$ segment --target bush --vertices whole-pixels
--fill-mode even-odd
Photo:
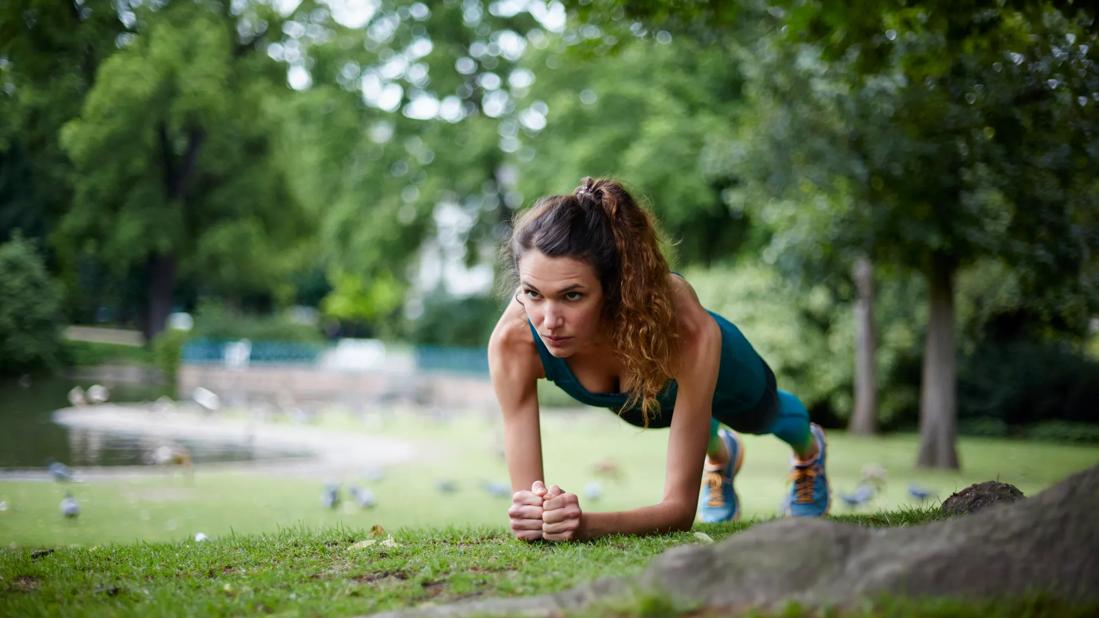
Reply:
[[[275,342],[308,343],[321,343],[324,339],[322,334],[316,326],[295,321],[285,314],[255,315],[234,310],[216,302],[206,301],[199,304],[194,320],[194,328],[189,334],[189,338],[219,341],[248,339],[254,342],[270,341]]]
[[[1064,443],[1093,444],[1099,444],[1099,425],[1055,420],[1039,422],[1025,431],[1026,437],[1035,440]]]
[[[994,342],[979,344],[974,352],[962,360],[958,379],[959,415],[962,419],[982,417],[998,419],[1011,426],[1028,425],[1047,420],[1059,420],[1083,423],[1099,423],[1099,408],[1094,403],[1099,400],[1099,363],[1063,344],[1037,341],[1016,341],[1001,343]]]
[[[451,296],[442,289],[437,289],[424,298],[422,314],[413,320],[409,320],[403,328],[406,338],[412,343],[422,345],[472,347],[484,348],[501,313],[505,302],[489,294],[464,297]]]
[[[188,332],[170,328],[163,331],[153,339],[152,346],[154,363],[160,370],[165,381],[173,393],[176,389],[179,368],[182,358],[182,349],[188,338]]]
[[[0,374],[13,374],[57,365],[61,357],[60,328],[60,290],[48,274],[41,258],[33,244],[16,235],[11,241],[0,245]]]

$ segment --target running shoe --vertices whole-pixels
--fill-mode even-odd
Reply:
[[[731,431],[721,427],[717,435],[726,447],[729,457],[727,464],[723,467],[705,468],[699,504],[699,520],[708,523],[739,520],[739,503],[733,484],[734,478],[743,460],[744,450],[739,438]]]
[[[823,430],[819,425],[812,423],[809,430],[818,444],[819,450],[813,461],[804,464],[794,463],[790,475],[791,486],[789,495],[783,506],[784,515],[803,517],[818,517],[826,515],[829,511],[831,494],[825,470],[826,454],[826,442]]]

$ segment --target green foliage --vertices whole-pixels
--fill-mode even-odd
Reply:
[[[155,362],[154,356],[147,347],[97,342],[66,340],[62,343],[63,350],[62,355],[67,365],[74,366],[91,366],[114,363],[147,365]]]
[[[280,282],[298,265],[297,244],[308,235],[310,223],[287,188],[287,169],[277,150],[279,118],[275,110],[278,97],[287,91],[282,68],[246,37],[245,21],[281,18],[259,5],[246,6],[239,25],[225,5],[178,2],[159,8],[138,8],[135,29],[98,68],[94,85],[84,98],[79,116],[63,126],[59,139],[74,168],[74,202],[63,218],[56,238],[70,266],[80,255],[89,255],[109,266],[117,277],[147,277],[149,302],[166,314],[178,276],[206,292],[237,300],[254,293],[286,298],[289,294]],[[155,257],[168,266],[162,272],[148,269]],[[153,334],[162,325],[149,324]]]
[[[188,338],[213,340],[217,341],[247,339],[253,342],[319,343],[323,341],[323,336],[316,326],[295,321],[287,313],[259,314],[251,314],[236,310],[215,301],[210,300],[200,303],[194,317],[194,327]]]
[[[490,294],[475,295],[467,297],[454,297],[440,287],[431,292],[422,300],[422,312],[417,318],[408,321],[404,328],[408,340],[413,343],[440,346],[485,347],[502,310],[501,300]]]
[[[60,290],[47,272],[36,247],[17,234],[9,241],[0,245],[0,374],[10,374],[53,366],[60,360],[61,347],[59,335],[60,319]]]
[[[169,392],[175,392],[178,378],[178,371],[182,361],[182,349],[188,338],[188,331],[169,328],[164,330],[155,337],[151,344],[153,360],[169,387]]]
[[[1030,341],[1015,341],[1003,343],[983,343],[962,361],[959,370],[959,410],[962,417],[992,417],[1012,426],[1031,424],[1041,420],[1061,419],[1070,421],[1099,423],[1099,411],[1094,403],[1099,400],[1099,363],[1086,357],[1078,350],[1055,344]]]
[[[519,103],[519,193],[527,203],[542,195],[569,193],[583,176],[613,176],[627,183],[636,196],[647,201],[669,236],[682,263],[707,263],[729,257],[745,242],[747,223],[742,210],[732,210],[723,202],[723,192],[736,181],[733,171],[707,169],[703,155],[719,137],[728,133],[742,105],[741,77],[735,65],[728,63],[729,49],[723,44],[704,45],[681,39],[674,45],[630,36],[614,55],[601,54],[602,38],[587,39],[572,32],[550,38],[524,58],[524,65],[539,77]]]
[[[738,326],[775,372],[780,387],[796,394],[809,407],[828,414],[833,419],[845,421],[851,413],[854,364],[853,313],[850,303],[842,300],[826,286],[784,279],[774,268],[745,262],[735,266],[689,271],[685,274],[704,305],[729,319]],[[912,289],[902,285],[891,285],[880,291],[877,316],[880,324],[878,359],[880,421],[887,427],[905,423],[915,417],[918,392],[918,343],[921,333],[912,326]]]

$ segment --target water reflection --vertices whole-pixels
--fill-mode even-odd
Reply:
[[[171,439],[140,434],[79,428],[68,428],[69,464],[78,466],[161,465],[184,465],[188,463],[239,462],[267,459],[308,456],[308,453],[257,447],[250,442],[205,440]]]
[[[248,441],[169,439],[133,433],[64,427],[51,421],[52,411],[69,406],[68,394],[76,385],[86,390],[93,382],[89,380],[73,380],[62,377],[47,377],[21,382],[13,379],[0,380],[0,468],[44,468],[50,460],[62,461],[74,466],[119,466],[169,463],[180,460],[185,452],[192,463],[233,462],[304,456],[308,453],[257,447]],[[163,387],[155,384],[111,384],[111,401],[120,402],[153,401],[164,394]]]

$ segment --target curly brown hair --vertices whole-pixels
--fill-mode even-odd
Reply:
[[[678,340],[668,264],[661,249],[659,229],[652,217],[618,181],[585,177],[573,194],[543,197],[515,221],[510,241],[504,250],[513,275],[517,275],[519,257],[533,248],[550,257],[571,257],[588,263],[594,268],[604,290],[603,318],[611,325],[613,344],[625,370],[622,383],[628,398],[620,413],[640,407],[646,425],[659,410],[658,396],[667,385]]]

